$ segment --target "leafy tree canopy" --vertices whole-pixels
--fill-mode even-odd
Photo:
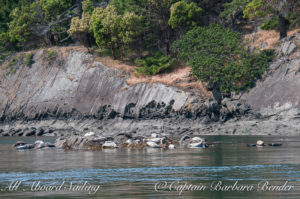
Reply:
[[[197,4],[193,2],[189,3],[188,3],[184,1],[180,1],[173,4],[172,5],[170,9],[171,12],[170,17],[168,22],[169,24],[173,29],[181,27],[182,28],[190,28],[194,27],[199,24],[202,12],[202,10],[201,8],[197,6]]]

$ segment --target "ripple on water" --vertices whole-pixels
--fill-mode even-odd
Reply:
[[[203,181],[220,180],[245,181],[266,180],[269,174],[274,179],[283,179],[299,181],[300,173],[299,169],[295,168],[295,165],[246,165],[244,166],[220,166],[202,167],[204,166],[196,167],[161,167],[139,168],[128,168],[106,169],[89,168],[73,169],[59,171],[43,172],[16,172],[0,173],[0,183],[5,183],[13,181],[23,181],[29,183],[35,181],[43,181],[50,184],[55,182],[68,181],[74,181],[81,182],[86,181],[108,183],[124,181],[131,182],[149,182],[163,180],[167,181],[182,180],[199,180]],[[248,175],[250,171],[252,175]]]

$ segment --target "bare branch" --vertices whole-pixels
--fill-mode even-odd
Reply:
[[[72,36],[68,35],[67,37],[59,41],[59,42],[63,42],[67,40]]]

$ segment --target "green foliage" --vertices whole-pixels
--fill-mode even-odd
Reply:
[[[7,49],[9,42],[9,34],[7,32],[3,32],[1,33],[0,34],[0,64],[4,62],[6,58],[7,57],[8,57],[10,53],[8,49]]]
[[[52,22],[57,20],[58,16],[60,15],[77,2],[75,1],[77,0],[40,0],[38,1],[39,5],[38,11],[40,14],[39,18],[41,18],[41,23],[35,24],[36,25],[46,25]],[[61,39],[66,37],[68,33],[62,33],[65,32],[69,29],[69,22],[67,21],[55,25],[51,27],[51,32],[61,32],[61,34],[56,34],[54,38],[53,36],[53,41],[58,43]],[[65,13],[65,15],[69,15],[74,14],[70,11]],[[62,18],[64,17],[63,15]]]
[[[45,65],[50,65],[52,61],[56,59],[57,53],[55,50],[49,49],[44,49],[42,56],[42,63]]]
[[[244,13],[244,17],[247,18],[264,17],[270,14],[276,15],[281,14],[282,16],[286,16],[289,12],[296,12],[299,7],[299,1],[291,0],[252,0],[246,7],[243,13]]]
[[[27,67],[31,68],[31,67],[34,62],[33,58],[34,56],[34,54],[32,53],[28,53],[28,55],[27,53],[25,57],[26,61],[25,62]]]
[[[6,67],[6,71],[4,75],[3,76],[5,77],[11,74],[12,74],[16,73],[19,65],[22,64],[23,64],[23,56],[22,54],[20,55],[15,55],[11,57],[8,61],[8,63]]]
[[[227,3],[224,4],[225,9],[224,10],[220,15],[220,17],[224,18],[228,18],[232,16],[234,16],[238,13],[243,12],[243,11],[247,5],[250,1],[251,0],[232,0],[231,2]]]
[[[290,27],[293,28],[300,28],[300,12],[298,11],[299,12],[295,11],[297,12],[289,12],[287,15],[287,19],[288,19],[290,23]]]
[[[244,13],[244,17],[246,18],[263,17],[267,15],[272,13],[272,7],[268,4],[267,4],[266,0],[252,0],[246,7],[243,13]]]
[[[7,24],[10,20],[9,16],[11,11],[19,5],[22,1],[14,0],[0,0],[0,31],[3,32],[8,30],[8,28]]]
[[[68,30],[68,34],[72,36],[74,38],[76,38],[78,34],[83,33],[89,33],[90,29],[90,19],[91,17],[89,13],[88,12],[84,12],[81,19],[78,17],[73,17],[71,23],[70,29]]]
[[[87,13],[92,14],[93,10],[94,10],[94,6],[92,0],[83,0],[82,3],[82,8],[83,12]]]
[[[10,42],[14,43],[19,47],[21,47],[26,42],[32,38],[32,29],[34,25],[39,23],[38,11],[38,6],[37,2],[34,2],[30,4],[26,4],[16,8],[11,12],[10,16],[12,20],[9,24],[9,32]]]
[[[160,53],[156,53],[155,55],[146,57],[145,59],[136,59],[135,62],[137,66],[139,66],[140,67],[136,69],[137,73],[145,75],[155,75],[166,71],[170,69],[172,66],[174,62],[174,58],[173,60],[170,56],[165,56]]]
[[[192,68],[192,74],[204,82],[211,82],[220,85],[220,91],[224,93],[243,90],[252,86],[256,79],[258,79],[267,68],[268,61],[270,61],[274,55],[271,51],[262,51],[261,53],[252,55],[246,52],[241,44],[241,34],[229,30],[218,25],[211,25],[208,27],[198,27],[191,30],[184,35],[180,40],[173,43],[172,47],[173,51],[177,54],[180,59],[187,60]]]
[[[39,0],[39,4],[41,8],[43,15],[45,21],[54,21],[58,15],[62,13],[65,10],[72,6],[76,1],[74,0]]]
[[[24,45],[30,41],[36,41],[36,32],[38,32],[37,26],[46,26],[53,21],[57,20],[58,16],[74,4],[76,0],[45,0],[33,1],[23,0],[17,7],[10,12],[10,21],[8,24],[9,29],[8,30],[11,43],[19,49],[21,49]],[[63,32],[67,30],[69,22],[62,22],[51,27],[51,32]],[[56,36],[53,40],[59,40]],[[65,14],[71,14],[70,12]]]
[[[141,33],[139,29],[140,25],[141,17],[132,12],[127,12],[122,15],[119,15],[115,7],[109,4],[105,9],[100,7],[95,9],[92,14],[90,24],[90,28],[94,35],[96,42],[99,46],[104,46],[110,48],[114,57],[115,57],[115,50],[120,49],[121,58],[123,55],[122,51],[123,47],[133,42],[135,37]]]
[[[184,1],[180,1],[173,4],[172,5],[170,9],[171,12],[170,17],[168,23],[173,29],[181,27],[182,28],[186,27],[189,28],[195,27],[200,22],[200,18],[202,13],[202,9],[201,8],[197,6],[197,4],[193,2],[189,3],[188,3]]]
[[[266,30],[278,30],[279,28],[279,22],[277,17],[272,17],[267,19],[266,19],[260,27],[261,29]]]
[[[55,58],[56,54],[57,54],[55,50],[50,49],[48,50],[47,51],[47,56],[46,57],[48,61],[53,60],[51,59]]]

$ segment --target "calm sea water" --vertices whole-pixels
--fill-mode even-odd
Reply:
[[[88,151],[67,151],[55,149],[45,150],[15,151],[11,145],[21,138],[13,138],[0,137],[0,198],[128,198],[132,199],[139,198],[212,198],[221,199],[226,198],[231,199],[238,198],[300,198],[300,137],[264,137],[230,136],[212,136],[207,138],[214,143],[214,146],[206,149],[179,149],[169,150],[155,149],[133,150],[107,150],[98,152]],[[246,143],[255,143],[257,139],[263,139],[266,143],[279,142],[284,145],[280,147],[248,148]],[[216,183],[222,183],[222,187],[235,185],[254,186],[253,190],[245,191],[217,190]],[[266,182],[270,183],[267,187],[286,184],[293,188],[289,191],[283,191],[261,190],[262,185]],[[49,191],[42,191],[37,188],[61,185],[60,189]],[[9,189],[16,181],[21,183],[15,190]],[[22,138],[22,139],[33,144],[36,138]],[[89,191],[98,186],[96,193],[89,194]],[[51,142],[55,138],[48,138]],[[200,187],[206,187],[200,191]]]

